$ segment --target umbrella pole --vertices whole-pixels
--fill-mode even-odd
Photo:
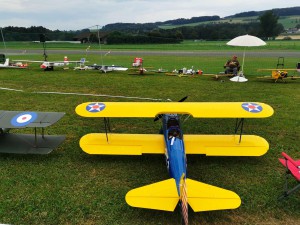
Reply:
[[[243,67],[244,69],[244,64],[245,54],[245,50],[246,46],[244,49],[243,56],[242,67],[242,71],[241,69],[242,73],[244,71]]]
[[[238,74],[238,80],[237,81],[239,82],[240,75],[241,76],[245,77],[244,76],[244,71],[243,73],[244,69],[243,70],[244,66],[244,62],[245,56],[245,52],[246,46],[244,49],[243,55],[242,66],[241,73]]]

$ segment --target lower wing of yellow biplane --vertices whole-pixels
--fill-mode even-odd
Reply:
[[[237,194],[231,191],[214,186],[210,185],[190,179],[186,179],[187,189],[187,200],[192,209],[196,212],[229,209],[234,209],[240,206],[241,200]],[[180,198],[178,194],[176,186],[175,179],[171,178],[171,179],[166,180],[134,189],[130,191],[126,194],[126,201],[130,206],[144,208],[168,211],[174,211],[177,205]]]
[[[86,153],[91,154],[120,155],[131,155],[154,154],[165,154],[165,147],[164,136],[160,134],[121,134],[113,133],[109,134],[101,133],[92,133],[84,136],[80,139],[80,146]],[[208,156],[260,156],[266,153],[269,148],[269,144],[264,138],[253,135],[243,135],[240,142],[240,135],[186,135],[184,137],[185,148],[186,154],[204,154]]]

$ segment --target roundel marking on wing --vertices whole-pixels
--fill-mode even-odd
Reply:
[[[11,123],[13,126],[20,127],[25,126],[31,123],[37,119],[35,118],[39,117],[37,115],[37,113],[33,112],[24,112],[20,113],[16,115],[11,119]]]
[[[96,102],[92,103],[91,103],[86,106],[86,110],[89,112],[96,113],[94,112],[99,112],[104,110],[106,106],[104,103]]]
[[[247,102],[242,104],[242,108],[248,112],[255,113],[260,113],[263,109],[264,108],[260,105],[256,103]]]

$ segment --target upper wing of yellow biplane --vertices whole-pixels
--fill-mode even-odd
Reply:
[[[189,114],[196,118],[262,118],[271,116],[274,112],[272,107],[264,103],[242,102],[86,102],[88,103],[83,103],[77,106],[75,111],[79,115],[85,117],[154,117],[159,114]]]
[[[272,69],[257,69],[257,71],[294,71],[298,70],[296,68],[294,69],[289,68],[291,69],[285,69],[283,68],[279,69],[281,68],[274,69],[276,68]]]

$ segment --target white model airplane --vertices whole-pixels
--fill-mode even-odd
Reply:
[[[96,64],[92,65],[82,65],[78,67],[75,67],[74,70],[99,70],[104,73],[115,71],[126,71],[129,69],[127,68],[122,66],[110,65],[99,65]]]
[[[69,63],[80,63],[83,61],[69,61],[67,56],[65,56],[63,61],[42,61],[26,60],[12,60],[14,61],[18,61],[32,63],[41,63],[40,68],[45,70],[46,71],[51,71],[55,68],[53,67],[65,67],[69,65]]]
[[[0,54],[0,59],[1,57],[0,64],[0,68],[7,68],[22,69],[27,68],[27,64],[25,64],[18,62],[14,64],[12,64],[9,62],[9,58],[6,58],[4,54]]]
[[[103,66],[99,66],[99,70],[104,73],[108,72],[117,71],[126,71],[129,69],[127,68],[122,66],[110,65],[101,65]]]

